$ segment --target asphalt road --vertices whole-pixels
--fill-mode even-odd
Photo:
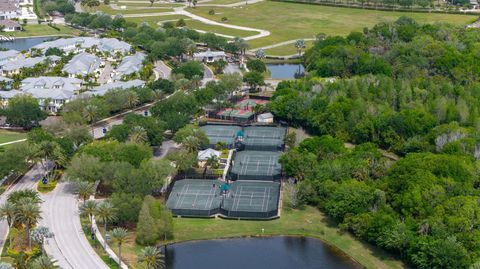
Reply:
[[[73,192],[73,186],[67,182],[62,182],[57,185],[54,191],[47,194],[42,194],[41,197],[44,201],[42,205],[42,219],[39,224],[48,227],[56,235],[48,241],[46,247],[47,253],[57,260],[60,267],[64,269],[107,269],[109,268],[94,251],[87,240],[81,226],[78,207],[79,205],[76,196]]]
[[[43,175],[43,170],[40,164],[37,164],[31,169],[14,185],[0,196],[0,204],[5,203],[7,199],[9,194],[13,192],[18,190],[29,189],[35,189],[37,180]],[[0,222],[0,248],[3,249],[4,244],[7,238],[9,228],[5,219]]]

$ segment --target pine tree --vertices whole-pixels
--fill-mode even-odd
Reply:
[[[150,212],[150,200],[151,196],[147,196],[144,200],[139,216],[139,219],[137,225],[137,231],[136,242],[141,245],[153,245],[158,241],[159,237],[158,229],[156,220],[152,216]]]

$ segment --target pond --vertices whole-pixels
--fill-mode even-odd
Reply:
[[[167,269],[180,269],[203,268],[215,269],[219,268],[240,269],[263,269],[267,268],[278,269],[290,269],[294,268],[309,269],[357,269],[362,267],[350,259],[343,253],[337,249],[328,245],[317,239],[301,237],[272,237],[268,238],[237,239],[219,240],[213,240],[181,243],[168,246],[166,255]]]
[[[267,68],[270,72],[272,80],[273,79],[293,79],[302,77],[304,75],[305,69],[303,65],[301,64],[266,64]]]
[[[0,44],[0,48],[12,49],[20,51],[25,50],[27,50],[34,46],[43,42],[46,41],[55,39],[55,37],[33,37],[29,38],[18,38],[13,41],[9,42],[1,42]]]

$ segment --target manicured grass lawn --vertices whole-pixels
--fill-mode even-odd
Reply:
[[[217,4],[231,4],[240,2],[244,2],[246,1],[238,0],[213,0],[208,2],[202,3],[198,3],[201,5],[206,4],[204,5]]]
[[[286,211],[282,212],[282,216],[278,219],[270,221],[257,221],[214,219],[180,218],[174,218],[174,241],[202,240],[234,237],[253,236],[293,235],[315,237],[339,248],[367,268],[378,269],[395,269],[406,268],[401,262],[387,257],[383,252],[369,245],[362,243],[351,236],[351,235],[340,232],[336,225],[328,220],[323,214],[316,209],[308,206],[305,210]],[[134,232],[131,232],[126,243],[122,247],[122,255],[132,268],[140,268],[136,263],[136,258],[142,247],[135,245]],[[113,250],[117,251],[117,246],[114,242],[111,246]],[[264,234],[261,233],[264,228]]]
[[[115,4],[118,6],[137,7],[146,7],[144,8],[152,7],[151,3],[147,1],[144,2],[146,3],[133,2],[123,1],[115,2]],[[168,3],[169,4],[161,3],[155,3],[154,2],[153,7],[177,7],[182,6],[182,4]]]
[[[154,13],[158,13],[172,11],[172,7],[149,7],[141,8],[135,7],[119,10],[121,9],[112,9],[110,6],[106,5],[101,5],[94,10],[99,11],[101,11],[107,14],[113,15],[120,14],[139,14]]]
[[[134,22],[138,24],[145,22],[147,22],[151,27],[155,27],[158,26],[158,22],[171,21],[175,22],[176,21],[182,18],[186,21],[191,19],[190,18],[186,16],[180,15],[167,15],[165,16],[145,17],[134,17],[124,18],[128,21]]]
[[[295,49],[294,43],[292,44],[290,44],[277,47],[265,50],[266,55],[285,56],[296,54],[298,53],[296,47]],[[306,45],[306,47],[305,49],[311,48],[313,45],[314,41],[305,41]]]
[[[221,26],[205,24],[199,21],[195,20],[185,20],[187,27],[198,30],[202,30],[204,31],[211,32],[228,35],[235,37],[237,36],[240,37],[245,37],[257,34],[259,33],[255,31],[247,31],[235,29],[228,28]]]
[[[19,37],[28,37],[39,36],[60,35],[77,35],[81,32],[80,31],[63,25],[55,25],[61,30],[59,31],[51,27],[46,24],[29,24],[24,26],[24,31],[12,33],[8,33],[8,35],[13,35]]]
[[[203,7],[189,8],[188,11],[207,18],[220,22],[222,17],[226,17],[230,20],[227,23],[269,30],[272,34],[265,38],[250,41],[251,48],[255,48],[280,42],[290,40],[301,38],[312,38],[319,33],[324,33],[330,35],[346,35],[352,31],[360,31],[365,27],[371,27],[380,22],[393,21],[397,19],[401,16],[409,16],[421,23],[446,22],[461,25],[474,21],[478,16],[446,14],[412,13],[408,12],[395,12],[355,9],[351,8],[331,7],[316,5],[275,2],[265,1],[265,2],[232,8],[212,7]],[[215,15],[208,15],[210,9],[215,9]]]
[[[16,132],[4,130],[0,130],[0,144],[13,141],[24,139],[28,136],[27,135],[26,133]]]

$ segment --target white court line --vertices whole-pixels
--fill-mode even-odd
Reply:
[[[175,205],[176,208],[178,208],[178,205],[180,201],[181,197],[179,197],[176,202]],[[179,193],[182,194],[183,192],[183,191],[188,184],[182,186],[182,191]]]
[[[182,196],[180,197],[181,201],[180,205],[182,208],[183,202],[186,196]],[[188,194],[188,189],[190,184],[185,185],[187,186],[186,191]]]

